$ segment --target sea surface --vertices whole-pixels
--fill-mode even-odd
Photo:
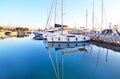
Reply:
[[[47,43],[46,41],[38,40],[34,40],[32,35],[29,37],[19,38],[15,37],[3,39],[0,39],[0,79],[120,79],[120,52],[114,51],[113,50],[97,46],[89,43],[90,42],[84,43]]]

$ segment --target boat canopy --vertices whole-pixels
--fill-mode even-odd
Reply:
[[[68,35],[70,36],[65,36],[68,37],[76,37],[73,35]]]
[[[62,25],[60,24],[55,24],[54,27],[62,27]],[[63,25],[63,27],[69,27],[67,25]]]

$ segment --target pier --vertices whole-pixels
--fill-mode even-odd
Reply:
[[[92,42],[103,43],[104,44],[108,44],[116,46],[120,46],[120,31],[119,31],[115,29],[116,30],[112,29],[106,29],[101,32],[99,31],[100,32],[96,31],[86,30],[73,30],[72,29],[71,34],[80,35],[86,36],[90,37]]]
[[[92,41],[100,43],[111,44],[111,45],[120,46],[120,36],[106,35],[90,35],[90,36],[92,40]]]

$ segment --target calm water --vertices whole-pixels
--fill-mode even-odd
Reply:
[[[32,38],[34,37],[17,38],[13,37],[15,38],[9,38],[2,40],[0,40],[0,79],[120,79],[120,52],[117,52],[93,45],[89,44],[90,43],[74,44],[56,44],[58,43],[52,44],[44,44],[43,41],[37,40],[33,40]]]

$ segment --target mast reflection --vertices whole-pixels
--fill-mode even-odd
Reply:
[[[53,69],[55,73],[57,79],[64,79],[64,55],[75,54],[73,53],[84,51],[82,52],[87,52],[88,53],[87,49],[86,48],[86,47],[91,45],[90,44],[89,42],[84,42],[82,43],[46,43],[46,49],[47,47],[49,57],[51,61],[51,63],[53,67]],[[59,56],[58,55],[59,53],[57,52],[61,51],[61,56],[62,54],[61,58],[62,70],[60,70],[59,65],[60,67],[59,63],[61,62],[58,62]],[[53,60],[52,55],[51,57],[51,52],[50,52],[53,48],[55,51],[56,56],[55,54],[56,64],[55,63]]]

